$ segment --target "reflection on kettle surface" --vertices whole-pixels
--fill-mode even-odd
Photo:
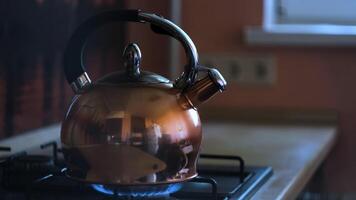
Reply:
[[[98,182],[99,177],[102,182],[123,184],[143,181],[143,183],[154,182],[174,182],[176,178],[191,178],[195,176],[195,160],[188,157],[196,157],[198,153],[201,139],[201,127],[198,113],[193,108],[186,110],[177,105],[177,96],[173,92],[179,92],[168,85],[157,89],[151,86],[142,87],[128,86],[118,88],[114,86],[110,87],[106,85],[101,87],[93,88],[91,92],[79,95],[73,102],[62,129],[62,140],[67,161],[71,169],[69,173],[71,177],[83,179],[90,182]],[[144,101],[148,106],[141,106]]]

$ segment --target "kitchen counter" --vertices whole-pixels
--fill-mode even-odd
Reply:
[[[273,175],[257,192],[252,199],[259,200],[295,199],[315,172],[322,162],[327,156],[336,140],[336,133],[337,131],[335,126],[321,125],[309,126],[299,125],[258,125],[217,122],[215,123],[205,123],[203,129],[204,133],[204,137],[202,149],[202,153],[239,155],[245,160],[246,165],[269,166],[273,168]]]

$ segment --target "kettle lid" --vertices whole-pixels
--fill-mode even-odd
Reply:
[[[169,84],[170,80],[162,76],[155,73],[140,70],[140,66],[142,55],[138,45],[134,43],[130,43],[124,48],[123,55],[125,70],[120,71],[109,74],[97,80],[97,84],[116,84],[127,83],[160,84]]]

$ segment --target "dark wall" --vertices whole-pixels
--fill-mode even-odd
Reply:
[[[17,0],[0,0],[0,139],[15,135],[24,131],[53,123],[62,120],[73,93],[66,82],[62,70],[62,55],[67,42],[75,27],[88,17],[100,12],[124,7],[123,1],[105,0]],[[121,61],[120,55],[125,41],[125,24],[116,24],[103,27],[90,38],[87,46],[86,63],[94,79],[101,75],[113,70]]]

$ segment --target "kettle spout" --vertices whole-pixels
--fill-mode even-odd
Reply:
[[[178,100],[179,103],[182,108],[185,109],[195,108],[212,97],[218,92],[221,92],[225,90],[226,84],[227,84],[225,80],[218,70],[214,69],[208,69],[208,74],[203,78],[195,82],[194,85],[185,90],[180,96]]]

